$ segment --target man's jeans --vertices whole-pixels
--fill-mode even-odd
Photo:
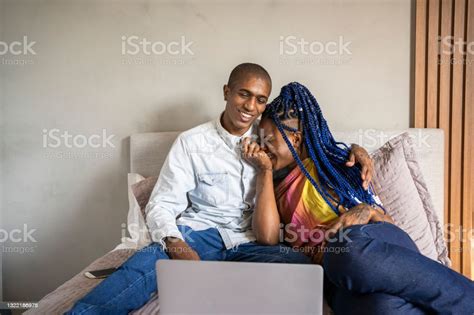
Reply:
[[[115,272],[101,283],[82,299],[78,301],[68,314],[125,314],[144,305],[157,290],[157,283],[155,266],[158,259],[170,259],[159,244],[153,243],[133,255]],[[254,242],[243,244],[232,249],[227,250],[217,229],[212,228],[202,231],[194,231],[186,226],[178,226],[186,241],[198,254],[202,260],[223,261],[267,262],[278,263],[292,263],[307,264],[312,261],[303,254],[284,245],[268,246],[260,245]]]
[[[343,240],[333,243],[329,243],[327,252],[324,257],[325,281],[325,292],[329,302],[336,314],[423,314],[435,311],[442,314],[474,314],[474,287],[472,281],[436,262],[419,254],[415,244],[405,232],[390,223],[377,223],[366,225],[357,225],[350,227],[349,237],[352,242]],[[68,314],[125,314],[129,311],[137,309],[147,302],[152,294],[157,291],[155,265],[157,259],[169,259],[158,244],[153,244],[136,253],[113,274],[77,303]],[[193,231],[189,227],[181,226],[179,228],[188,244],[198,253],[202,260],[241,261],[295,263],[310,263],[309,259],[301,253],[293,251],[284,245],[266,246],[249,243],[227,251],[217,230]]]
[[[447,314],[474,314],[474,282],[439,263],[420,254],[415,244],[404,231],[392,224],[380,222],[366,225],[355,225],[347,228],[350,241],[342,239],[329,244],[327,251],[324,256],[323,265],[325,272],[325,289],[329,302],[336,314],[424,314],[428,313]]]

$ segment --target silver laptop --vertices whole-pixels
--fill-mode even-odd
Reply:
[[[317,265],[308,265],[265,263],[233,262],[188,261],[180,260],[158,260],[157,265],[157,273],[159,293],[160,315],[177,314],[312,314],[322,315],[323,307],[323,268]]]

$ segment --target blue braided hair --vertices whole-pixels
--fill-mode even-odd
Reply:
[[[306,87],[299,83],[293,82],[283,87],[278,97],[268,104],[261,118],[269,117],[274,122],[290,150],[297,164],[306,177],[339,217],[339,205],[349,209],[360,203],[366,203],[370,205],[377,205],[383,209],[382,205],[373,192],[372,186],[366,191],[362,185],[360,165],[349,167],[345,166],[350,154],[350,148],[344,143],[335,141],[322,114],[319,104],[315,98]],[[319,182],[308,172],[288,137],[285,131],[294,132],[302,131],[305,147],[309,156],[316,167]],[[297,119],[300,127],[294,128],[284,124],[284,120]],[[338,200],[329,193],[330,188],[337,194]],[[329,201],[333,201],[338,205],[335,206]]]

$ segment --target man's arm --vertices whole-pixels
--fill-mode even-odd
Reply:
[[[372,179],[374,171],[373,161],[367,151],[362,147],[356,144],[352,144],[350,153],[348,161],[346,162],[346,166],[353,167],[358,162],[362,167],[361,172],[361,177],[363,182],[363,186],[365,190],[367,190]]]
[[[162,167],[159,177],[151,195],[150,200],[146,207],[146,219],[151,235],[152,240],[159,243],[165,248],[172,259],[185,259],[198,260],[199,257],[184,240],[184,239],[176,224],[176,217],[186,209],[188,205],[187,193],[195,188],[195,181],[193,168],[189,153],[181,136],[179,136],[174,143]]]
[[[165,239],[166,247],[166,251],[168,255],[171,259],[190,260],[200,260],[199,256],[186,242],[178,238],[167,237]]]

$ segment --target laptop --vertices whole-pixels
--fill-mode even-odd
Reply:
[[[287,314],[295,315],[304,314],[322,315],[323,309],[323,270],[321,266],[315,265],[264,263],[200,261],[172,260],[158,260],[157,265],[157,274],[159,293],[160,315],[177,314]]]

